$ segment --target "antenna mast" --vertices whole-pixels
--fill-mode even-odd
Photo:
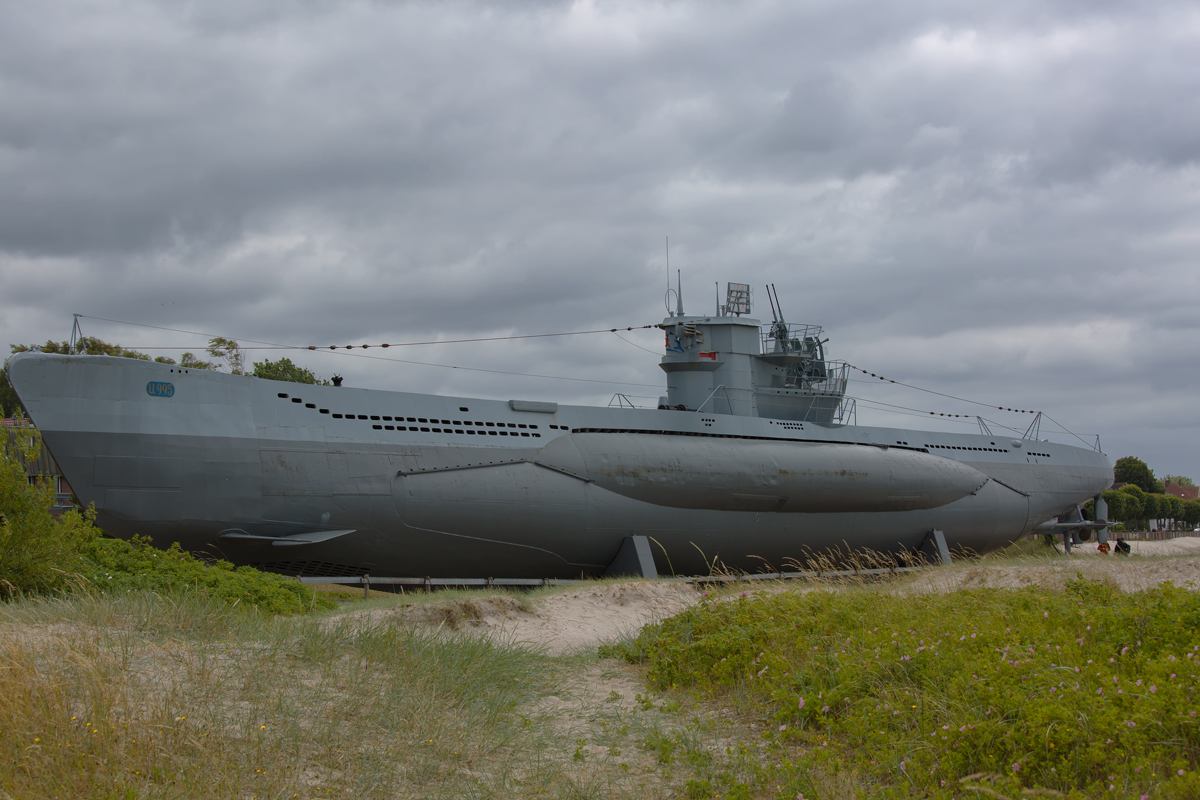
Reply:
[[[80,314],[76,313],[73,316],[73,325],[70,338],[69,349],[69,353],[75,354],[78,347],[82,347],[82,341],[83,336],[81,327],[79,321]]]
[[[671,309],[670,298],[672,291],[670,286],[669,271],[669,236],[665,236],[665,243],[666,269],[666,291],[664,297],[664,303],[669,316],[675,316],[676,312]]]

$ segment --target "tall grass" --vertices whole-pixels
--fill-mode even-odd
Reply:
[[[321,624],[314,618],[281,619],[229,611],[228,606],[199,594],[167,597],[143,594],[121,598],[94,596],[9,605],[0,614],[0,734],[0,797],[315,797],[322,796],[415,797],[506,796],[533,772],[525,756],[544,749],[545,727],[525,720],[515,710],[545,689],[552,662],[539,654],[474,638],[450,638],[430,630]]]

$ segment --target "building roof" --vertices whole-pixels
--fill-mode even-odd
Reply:
[[[1195,500],[1200,499],[1200,487],[1184,487],[1172,482],[1165,483],[1164,493],[1178,497],[1185,500]]]

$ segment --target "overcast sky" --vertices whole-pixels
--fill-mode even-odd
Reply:
[[[301,345],[382,343],[637,326],[663,318],[665,236],[689,313],[712,311],[716,282],[750,282],[766,316],[764,284],[775,283],[789,321],[824,324],[832,356],[898,380],[995,405],[1040,409],[1116,457],[1138,454],[1158,472],[1200,476],[1200,278],[1200,6],[1182,2],[965,2],[424,3],[223,0],[114,3],[0,0],[0,344],[68,338],[72,313],[251,340]],[[652,404],[662,390],[660,331],[511,342],[388,349],[388,357],[613,383],[527,378],[305,352],[290,355],[322,376],[341,373],[352,386],[605,404],[618,390]],[[205,337],[83,319],[85,333],[130,346],[204,349]],[[867,382],[851,383],[852,394],[928,411],[977,414],[980,407]],[[859,423],[931,425],[859,404]],[[991,420],[1023,429],[1029,416],[981,410]],[[281,353],[249,350],[252,361]]]

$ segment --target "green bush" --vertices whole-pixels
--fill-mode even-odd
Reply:
[[[161,593],[190,589],[203,591],[211,597],[236,605],[245,605],[270,614],[290,614],[333,607],[333,602],[294,580],[248,567],[237,567],[226,561],[204,562],[182,550],[177,543],[165,550],[158,549],[137,538],[130,542],[95,535],[84,540],[79,548],[78,573],[94,588],[105,593],[137,591],[153,591]]]
[[[6,439],[0,458],[0,597],[70,589],[106,592],[201,590],[216,599],[273,614],[290,614],[334,605],[295,580],[245,567],[237,568],[225,561],[206,563],[181,550],[177,544],[162,551],[135,537],[133,543],[110,538],[92,524],[92,514],[68,513],[57,519],[49,512],[55,501],[54,487],[48,481],[29,484],[23,463],[35,460],[40,443],[35,429],[23,429],[21,437]]]
[[[49,510],[55,502],[54,485],[49,481],[29,482],[24,464],[36,460],[41,444],[37,429],[23,428],[11,436],[5,430],[0,441],[0,596],[23,592],[46,591],[62,587],[69,576],[68,567],[80,541],[86,538],[89,522],[77,515],[68,515],[61,521],[55,520]]]
[[[1200,797],[1200,702],[1200,595],[1168,584],[1130,596],[1079,577],[1065,589],[973,590],[909,598],[875,593],[796,592],[705,602],[645,631],[623,649],[627,659],[646,662],[651,681],[660,688],[677,685],[727,698],[750,696],[773,720],[771,735],[779,747],[775,771],[781,797],[821,794],[819,776],[847,772],[874,797],[960,797],[965,785],[985,782],[990,791],[1016,797],[1025,790],[1044,789],[1082,796]]]

